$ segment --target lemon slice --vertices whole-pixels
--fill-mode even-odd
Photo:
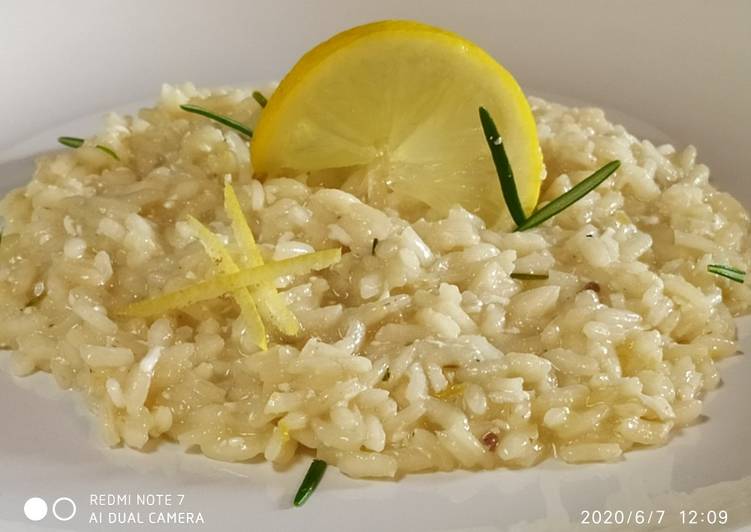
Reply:
[[[358,167],[374,169],[389,191],[422,202],[440,215],[458,203],[492,223],[500,219],[510,220],[478,117],[478,106],[486,107],[496,121],[516,178],[520,199],[527,214],[537,204],[543,168],[534,119],[525,96],[511,74],[482,49],[458,35],[423,24],[406,21],[383,21],[356,27],[339,34],[306,53],[280,83],[260,117],[250,146],[254,167],[258,174],[274,175],[291,171],[311,172],[327,169]]]

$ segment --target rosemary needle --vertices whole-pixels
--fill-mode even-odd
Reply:
[[[59,143],[72,148],[77,148],[83,145],[85,139],[74,137],[62,136],[57,138]]]
[[[77,148],[81,147],[84,143],[84,139],[75,137],[66,136],[62,136],[57,138],[59,143],[72,148]],[[95,147],[119,161],[120,159],[118,155],[110,148],[101,144],[97,144]]]
[[[267,104],[267,99],[261,92],[257,91],[253,91],[252,96],[257,103],[262,107],[265,107]]]
[[[740,283],[744,283],[745,279],[746,272],[727,266],[715,264],[711,264],[707,266],[707,270],[712,273],[719,275],[736,282]]]
[[[525,222],[525,216],[514,178],[512,169],[505,150],[502,139],[498,131],[495,123],[488,111],[483,107],[479,107],[479,114],[483,130],[499,179],[503,196],[509,211],[515,223],[520,226]]]
[[[298,507],[303,505],[308,499],[314,491],[320,482],[327,467],[327,463],[323,460],[315,459],[311,464],[295,496],[293,504]]]
[[[541,208],[537,210],[522,223],[518,225],[515,231],[522,231],[530,229],[540,224],[559,213],[589,193],[618,169],[621,163],[617,159],[606,164],[568,191]]]
[[[549,279],[549,275],[547,273],[543,274],[525,273],[511,273],[510,276],[511,278],[519,280],[545,280]]]
[[[190,104],[185,104],[180,106],[182,110],[209,118],[235,130],[248,139],[250,139],[253,134],[251,129],[239,122],[229,117],[212,112],[202,107]]]

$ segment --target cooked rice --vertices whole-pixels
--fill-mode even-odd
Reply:
[[[253,125],[260,109],[247,90],[206,91],[188,85],[164,88],[158,105],[133,117],[111,116],[93,144],[41,158],[31,184],[10,193],[1,204],[6,227],[0,251],[0,342],[13,349],[16,372],[49,371],[61,386],[84,393],[100,423],[106,443],[141,448],[151,439],[168,438],[218,460],[243,461],[258,457],[284,465],[306,448],[351,476],[389,477],[417,471],[530,466],[553,454],[570,463],[616,460],[633,447],[661,445],[700,415],[704,394],[720,383],[716,361],[736,352],[734,316],[747,310],[751,299],[749,287],[706,272],[711,262],[749,269],[748,214],[737,200],[709,185],[709,168],[697,162],[696,149],[653,145],[608,122],[600,109],[575,109],[532,99],[547,170],[541,201],[551,200],[613,158],[623,162],[617,173],[584,199],[539,228],[521,233],[496,232],[459,206],[442,218],[411,220],[372,198],[359,198],[349,192],[363,189],[348,181],[342,191],[311,186],[307,175],[254,181],[246,143],[234,132],[177,107],[190,101]],[[278,280],[277,286],[305,329],[298,338],[286,338],[271,330],[269,351],[258,352],[231,297],[205,302],[151,320],[122,318],[114,310],[132,301],[176,289],[219,273],[185,221],[189,214],[205,222],[234,253],[239,253],[222,202],[224,181],[232,181],[267,261],[342,245],[345,252],[341,263],[321,273]],[[511,272],[551,274],[543,281],[514,280]],[[120,161],[93,147],[96,142],[113,148]]]

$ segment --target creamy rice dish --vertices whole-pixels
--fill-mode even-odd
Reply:
[[[355,477],[395,477],[422,471],[532,466],[552,455],[569,463],[617,460],[632,448],[663,445],[701,415],[703,397],[720,383],[718,361],[736,352],[735,316],[749,311],[750,288],[707,270],[710,263],[749,268],[749,214],[732,196],[714,189],[694,147],[656,146],[609,122],[601,109],[567,107],[538,99],[530,99],[546,170],[540,202],[553,200],[610,159],[621,160],[621,167],[590,194],[544,224],[525,232],[507,232],[457,205],[443,215],[410,211],[350,179],[331,189],[310,173],[256,180],[245,139],[231,129],[179,108],[184,104],[199,104],[252,126],[262,109],[247,90],[201,90],[184,85],[164,87],[158,104],[133,117],[110,115],[99,135],[79,148],[43,156],[29,185],[7,194],[1,206],[5,223],[0,252],[0,342],[11,350],[16,373],[50,372],[60,386],[85,396],[106,443],[141,449],[151,440],[168,439],[222,461],[264,459],[282,465],[307,452]],[[206,251],[188,217],[203,222],[234,257],[242,254],[224,204],[225,184],[233,188],[265,262],[271,263],[327,249],[341,248],[341,260],[326,268],[274,278],[274,287],[302,327],[294,336],[269,326],[267,350],[255,344],[230,293],[145,318],[119,312],[129,304],[195,284],[227,270]],[[106,144],[116,157],[96,147]]]

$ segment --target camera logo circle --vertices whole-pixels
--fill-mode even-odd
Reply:
[[[72,519],[75,515],[77,511],[77,507],[73,500],[67,497],[61,497],[56,500],[53,505],[52,508],[53,515],[60,521],[66,522]],[[66,511],[69,513],[66,515]]]
[[[31,497],[25,502],[23,510],[26,517],[31,521],[39,521],[45,518],[49,509],[44,499],[37,497]]]

